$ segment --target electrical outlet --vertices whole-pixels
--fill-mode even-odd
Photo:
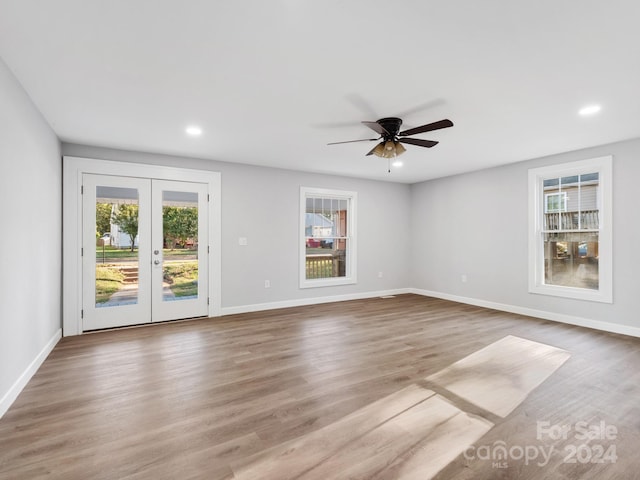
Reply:
[[[383,278],[383,273],[384,272],[380,271],[378,273],[378,278]]]
[[[270,288],[270,280],[265,280],[264,283],[264,288]]]
[[[247,238],[245,237],[239,237],[238,242],[239,245],[242,246],[246,246],[248,245]]]
[[[467,281],[467,275],[462,273],[461,278],[462,283],[466,283]]]

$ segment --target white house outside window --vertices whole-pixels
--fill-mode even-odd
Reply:
[[[611,217],[611,156],[529,170],[530,210],[530,292],[605,302],[612,302],[612,240]]]
[[[301,187],[300,208],[300,288],[347,284],[356,283],[355,258],[355,228],[356,192]]]

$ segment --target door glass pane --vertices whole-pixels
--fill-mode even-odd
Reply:
[[[138,250],[138,217],[139,197],[137,189],[116,187],[96,186],[96,217],[95,221],[96,249],[96,272],[95,297],[96,307],[109,307],[134,304],[138,303],[138,267],[139,263]]]
[[[198,298],[198,194],[193,192],[163,191],[162,199],[163,203],[163,301],[170,301]]]

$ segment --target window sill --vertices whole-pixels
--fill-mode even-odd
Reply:
[[[560,297],[565,298],[613,304],[612,294],[610,293],[599,290],[591,290],[580,288],[576,288],[551,285],[536,285],[529,288],[529,293],[536,294]]]
[[[355,278],[349,277],[342,277],[340,278],[328,278],[309,280],[301,280],[299,288],[303,289],[310,288],[322,287],[337,286],[353,284],[357,283]]]

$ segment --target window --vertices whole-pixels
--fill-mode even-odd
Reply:
[[[356,283],[355,213],[357,196],[355,192],[301,187],[300,206],[300,288],[348,284]]]
[[[611,156],[529,170],[530,214],[530,228],[529,243],[530,268],[529,292],[612,303],[612,231],[611,227],[612,207],[611,171],[613,166]]]
[[[557,193],[545,193],[545,213],[566,212],[566,192],[559,192]]]

